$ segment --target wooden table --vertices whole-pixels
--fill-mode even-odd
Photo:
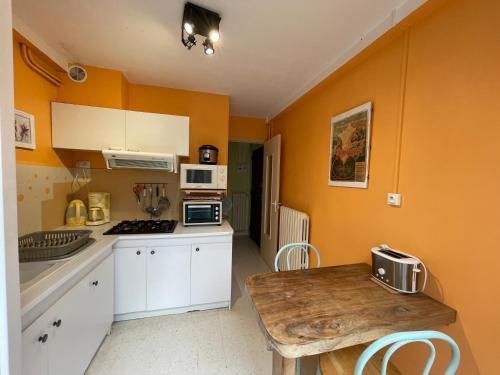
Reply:
[[[449,307],[421,293],[412,295],[392,293],[371,280],[371,267],[365,263],[295,271],[259,274],[248,277],[246,281],[246,287],[252,299],[263,332],[275,351],[273,358],[273,374],[295,374],[295,358],[314,355],[375,340],[390,333],[409,330],[419,330],[452,323],[456,321],[456,311]]]

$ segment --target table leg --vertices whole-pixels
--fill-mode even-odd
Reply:
[[[292,358],[285,358],[280,355],[276,350],[273,350],[273,364],[272,375],[296,375],[296,360]]]

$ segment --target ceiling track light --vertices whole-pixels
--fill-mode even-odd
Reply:
[[[203,43],[204,50],[204,54],[211,55],[215,53],[214,44],[219,41],[220,37],[219,26],[221,19],[218,13],[209,10],[189,2],[185,4],[181,28],[181,39],[184,46],[189,50],[196,45],[196,35],[204,36],[206,38]]]
[[[203,42],[204,49],[204,53],[207,55],[211,55],[214,54],[214,49],[212,41],[208,38]]]

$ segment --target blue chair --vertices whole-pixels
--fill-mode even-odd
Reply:
[[[309,250],[311,250],[315,253],[317,260],[317,267],[320,268],[320,255],[317,249],[312,245],[308,243],[299,242],[297,243],[292,243],[282,246],[277,253],[275,260],[275,272],[286,271],[294,269],[305,269],[309,268]],[[298,251],[302,254],[299,255],[300,261],[299,267],[294,268],[291,264],[290,259],[292,255]],[[279,265],[279,261],[281,257],[286,252],[286,269],[280,269]]]
[[[367,347],[360,345],[342,349],[321,355],[320,360],[321,370],[323,375],[342,375],[346,374],[361,375],[372,375],[401,374],[389,361],[392,355],[400,348],[406,345],[416,342],[424,343],[429,347],[430,353],[427,361],[422,373],[422,375],[428,375],[435,360],[436,352],[434,345],[430,340],[434,339],[443,341],[449,344],[452,352],[452,357],[443,375],[454,375],[458,368],[460,360],[460,351],[454,340],[446,334],[435,331],[413,331],[411,332],[401,332],[388,335],[377,340]],[[378,351],[390,345],[384,355]],[[354,361],[353,356],[354,352],[358,354],[358,360]],[[359,354],[362,349],[363,350],[360,356]]]

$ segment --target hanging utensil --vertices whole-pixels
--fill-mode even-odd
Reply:
[[[158,202],[158,204],[157,208],[160,212],[160,213],[169,209],[170,205],[170,201],[168,199],[166,195],[166,184],[163,184],[162,189],[162,194]]]

